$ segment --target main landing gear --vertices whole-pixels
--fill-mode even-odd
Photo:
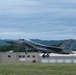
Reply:
[[[45,57],[49,58],[51,56],[47,53],[46,55],[45,52],[42,56],[43,58],[47,58]]]

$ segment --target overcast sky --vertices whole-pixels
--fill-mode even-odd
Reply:
[[[71,39],[76,39],[76,0],[0,0],[0,39],[16,39],[23,38],[32,39],[55,40],[68,39],[73,38]]]

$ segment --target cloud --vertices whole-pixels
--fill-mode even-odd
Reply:
[[[4,38],[4,39],[8,38],[12,39],[23,38],[28,38],[33,39],[31,38],[47,39],[61,39],[72,38],[76,38],[75,36],[76,24],[76,1],[74,0],[3,0],[1,1],[0,2],[0,38]]]

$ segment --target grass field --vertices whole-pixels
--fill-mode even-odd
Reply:
[[[50,64],[46,63],[15,63],[13,64],[0,64],[0,75],[76,75],[76,64],[54,64],[48,63]]]

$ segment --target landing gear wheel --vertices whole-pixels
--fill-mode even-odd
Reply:
[[[45,58],[46,56],[47,55],[43,54],[42,57]]]
[[[46,57],[49,58],[50,56],[51,55],[47,54]]]

